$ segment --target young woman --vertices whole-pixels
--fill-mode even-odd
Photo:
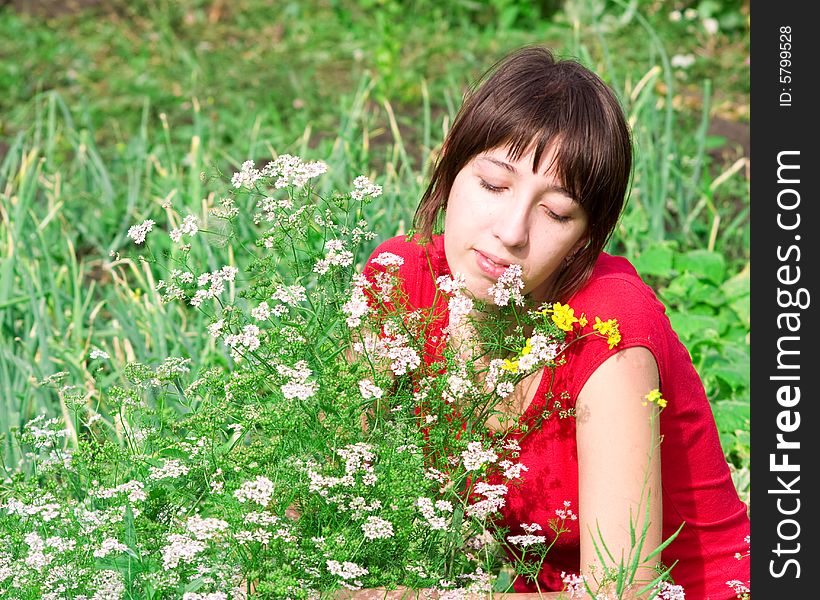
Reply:
[[[748,551],[749,517],[733,485],[704,389],[688,353],[671,327],[663,306],[627,260],[603,252],[624,207],[632,163],[631,135],[616,97],[600,78],[575,61],[555,59],[547,49],[527,46],[503,59],[466,99],[444,143],[430,183],[416,211],[414,238],[397,237],[380,244],[371,258],[388,251],[405,259],[398,276],[413,307],[430,307],[438,275],[461,273],[472,296],[487,301],[489,289],[510,264],[521,265],[525,293],[534,301],[568,303],[576,312],[618,319],[622,340],[613,348],[601,337],[591,336],[568,348],[566,366],[529,375],[501,408],[505,417],[487,425],[506,428],[529,421],[547,405],[547,390],[561,394],[575,411],[575,419],[547,418],[521,440],[520,460],[528,469],[520,487],[509,489],[502,525],[521,535],[521,523],[546,523],[566,499],[577,509],[577,525],[558,539],[538,577],[538,589],[554,592],[535,595],[536,585],[516,580],[514,598],[556,597],[563,586],[562,573],[592,574],[601,566],[592,540],[603,539],[616,559],[630,550],[629,515],[642,527],[649,489],[648,535],[645,548],[650,550],[681,528],[661,557],[689,599],[720,599],[737,597],[727,581],[749,582],[749,562],[735,557]],[[657,387],[668,403],[658,419],[651,419],[642,399]],[[644,565],[643,579],[651,580],[654,564]],[[443,224],[443,235],[433,233]]]

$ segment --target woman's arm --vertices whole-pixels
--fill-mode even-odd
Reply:
[[[649,349],[642,347],[624,349],[606,360],[590,377],[579,394],[576,405],[577,441],[579,472],[579,524],[581,535],[580,559],[582,573],[590,582],[595,571],[600,579],[601,566],[617,567],[619,560],[628,565],[631,557],[630,518],[639,540],[646,518],[647,500],[649,504],[649,524],[645,542],[640,552],[641,560],[662,542],[662,526],[660,444],[657,406],[644,404],[647,393],[660,386],[657,364]],[[637,588],[654,579],[653,567],[660,557],[655,557],[650,564],[643,565],[635,577]],[[593,544],[593,538],[604,554],[605,560],[603,566]],[[609,558],[603,550],[602,539],[614,558]]]

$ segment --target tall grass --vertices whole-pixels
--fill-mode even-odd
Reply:
[[[206,315],[196,309],[163,304],[155,289],[157,282],[182,264],[175,248],[152,241],[151,250],[160,261],[152,268],[129,257],[126,233],[131,225],[152,217],[162,227],[176,227],[188,213],[200,216],[210,244],[192,253],[190,262],[213,270],[227,264],[243,267],[248,257],[241,252],[242,233],[229,243],[206,214],[220,202],[219,180],[204,186],[202,178],[232,173],[247,158],[262,162],[285,152],[327,162],[331,176],[323,185],[329,190],[366,173],[384,186],[384,194],[365,217],[382,238],[406,231],[434,158],[468,81],[490,62],[474,57],[455,75],[448,71],[446,89],[418,75],[414,93],[395,100],[385,95],[385,79],[364,69],[349,94],[339,93],[337,105],[325,107],[320,126],[303,115],[284,125],[282,113],[264,108],[215,120],[203,95],[186,98],[187,112],[163,110],[166,100],[142,95],[137,127],[101,134],[85,107],[71,105],[59,91],[42,92],[14,112],[13,123],[19,131],[9,143],[0,168],[0,364],[0,436],[39,413],[66,414],[66,403],[81,402],[105,413],[105,401],[91,383],[99,365],[88,356],[95,346],[112,355],[114,368],[102,383],[125,381],[125,362],[155,363],[169,356],[185,356],[199,362],[223,354],[204,332]],[[587,17],[583,27],[569,19],[567,27],[558,19],[550,33],[562,41],[557,53],[574,55],[601,72],[622,99],[634,132],[637,151],[631,199],[610,247],[635,260],[664,243],[679,252],[697,249],[720,252],[730,259],[729,276],[740,270],[749,257],[743,242],[748,223],[748,184],[743,179],[743,160],[717,170],[708,152],[712,143],[707,134],[712,84],[703,82],[701,111],[691,129],[676,107],[676,83],[664,44],[652,25],[629,5],[614,23],[601,12]],[[613,28],[638,30],[644,47],[642,62],[619,62],[619,47],[611,47]],[[194,78],[204,68],[195,55],[182,51],[174,29],[165,26],[156,41],[167,55],[180,54]],[[497,57],[514,44],[543,41],[517,33],[487,53]],[[79,386],[62,390],[39,382],[65,371],[64,383]],[[652,272],[664,284],[674,274],[670,258],[668,273]],[[6,463],[12,467],[19,459],[6,443]],[[225,136],[225,123],[242,129]],[[720,368],[715,363],[703,359],[703,368]],[[94,111],[106,102],[97,98]],[[728,200],[720,194],[731,188]]]

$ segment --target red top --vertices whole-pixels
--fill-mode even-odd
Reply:
[[[617,318],[622,341],[611,351],[605,339],[592,335],[572,345],[566,352],[567,364],[551,372],[545,369],[535,396],[519,422],[537,425],[521,439],[520,462],[527,467],[521,486],[510,486],[501,524],[510,528],[509,535],[524,535],[520,524],[539,523],[545,529],[538,534],[550,534],[547,524],[567,499],[577,513],[578,501],[578,468],[574,418],[560,418],[557,411],[537,424],[537,417],[552,408],[554,400],[562,397],[563,409],[573,406],[588,377],[608,358],[624,348],[643,346],[650,350],[658,365],[662,395],[669,401],[660,418],[663,519],[664,540],[685,523],[677,537],[662,553],[665,565],[678,561],[671,573],[676,584],[682,585],[687,597],[696,600],[737,598],[726,582],[735,579],[749,585],[749,557],[738,560],[734,554],[747,552],[750,524],[745,505],[738,497],[719,439],[713,415],[701,381],[687,351],[671,327],[663,305],[626,259],[603,253],[598,260],[589,281],[567,302],[578,315],[585,313],[590,320]],[[442,236],[436,236],[426,248],[401,236],[384,241],[372,254],[367,268],[383,270],[371,260],[383,252],[390,252],[405,259],[399,272],[409,304],[418,309],[431,306],[436,292],[435,277],[450,273],[445,257]],[[576,521],[569,522],[570,531],[561,535],[548,554],[538,579],[542,591],[562,590],[561,572],[580,572],[580,535]],[[537,591],[520,577],[515,583],[516,592]],[[441,340],[440,330],[429,331],[436,341]],[[546,396],[551,382],[553,397],[548,403]],[[446,324],[446,317],[435,326],[435,330]]]

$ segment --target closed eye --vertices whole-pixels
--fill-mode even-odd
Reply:
[[[544,207],[546,212],[549,217],[560,223],[565,223],[571,220],[572,217],[558,214],[548,208]]]
[[[483,179],[479,179],[481,187],[493,193],[499,193],[503,192],[506,188],[501,186],[496,186],[489,183]]]

